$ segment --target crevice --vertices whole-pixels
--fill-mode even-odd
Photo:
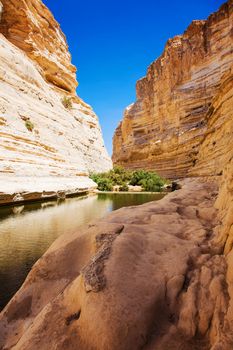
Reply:
[[[79,310],[79,311],[67,317],[65,322],[68,327],[73,321],[74,321],[79,319],[81,314],[81,310]]]
[[[114,232],[110,233],[102,233],[96,236],[95,240],[97,253],[96,253],[88,264],[82,268],[81,273],[84,279],[84,284],[86,292],[99,292],[103,290],[106,286],[107,281],[104,273],[105,262],[107,261],[111,253],[113,243],[117,237],[121,234],[124,228],[124,224]]]

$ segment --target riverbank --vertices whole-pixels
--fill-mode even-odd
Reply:
[[[42,258],[35,264],[22,287],[1,314],[0,321],[0,347],[20,350],[49,349],[74,349],[78,343],[79,350],[102,349],[121,350],[142,348],[146,350],[157,348],[162,349],[178,348],[182,342],[183,349],[209,349],[223,341],[227,342],[225,325],[227,325],[227,307],[228,301],[226,256],[222,255],[224,242],[219,241],[219,225],[218,212],[214,207],[217,194],[217,185],[213,183],[201,182],[201,179],[188,179],[183,182],[182,189],[169,194],[157,202],[152,202],[136,207],[123,208],[85,226],[74,233],[64,235],[57,239]]]
[[[104,191],[94,190],[94,193],[101,194],[157,194],[166,195],[168,192],[163,191],[159,192],[141,191]]]
[[[97,186],[91,179],[86,176],[68,177],[41,177],[39,176],[37,177],[5,176],[0,175],[0,206],[5,205],[18,204],[35,201],[41,201],[55,199],[64,199],[67,197],[83,194],[94,191]]]
[[[0,175],[0,206],[16,205],[39,201],[58,200],[88,194],[116,194],[123,193],[127,194],[131,193],[144,194],[155,194],[155,193],[164,195],[168,192],[160,191],[162,192],[155,192],[143,191],[140,186],[129,186],[129,191],[103,191],[97,190],[97,186],[95,182],[87,176],[67,177],[26,177],[4,176]]]

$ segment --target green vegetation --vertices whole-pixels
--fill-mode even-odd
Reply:
[[[62,103],[65,108],[71,110],[73,106],[72,102],[72,98],[67,96],[64,96],[61,100]]]
[[[113,185],[110,179],[102,177],[96,177],[95,180],[93,179],[97,184],[98,185],[98,189],[101,191],[112,191],[113,189]]]
[[[34,124],[28,119],[25,121],[25,125],[28,130],[28,131],[32,132],[34,128]]]
[[[119,191],[129,191],[129,185],[136,186],[141,186],[144,191],[151,192],[160,192],[166,182],[163,178],[160,177],[157,173],[143,170],[129,171],[119,166],[117,166],[108,172],[96,174],[97,173],[91,173],[90,178],[95,182],[96,182],[100,191],[112,191],[114,186],[119,186]]]
[[[135,186],[136,185],[141,185],[144,190],[144,191],[155,192],[160,192],[165,183],[165,180],[161,178],[158,174],[154,172],[150,172],[142,170],[137,171],[133,172],[130,184]]]
[[[128,187],[127,183],[125,183],[119,187],[119,191],[122,192],[128,192],[129,191],[129,187]]]

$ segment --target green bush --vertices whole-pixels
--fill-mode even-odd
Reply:
[[[114,185],[122,185],[127,182],[129,182],[132,173],[129,171],[128,171],[122,167],[118,166],[116,166],[105,175],[109,178],[110,178]]]
[[[156,192],[160,192],[166,181],[159,176],[159,175],[154,172],[149,172],[144,170],[140,170],[132,172],[127,170],[122,167],[117,166],[108,172],[96,174],[96,173],[91,174],[90,177],[93,181],[97,183],[99,190],[104,191],[111,191],[115,185],[120,186],[119,191],[128,191],[128,184],[135,186],[136,185],[142,186],[143,190],[146,191]]]
[[[114,172],[112,169],[107,175],[106,173],[106,177],[110,179],[112,181],[113,185],[121,185],[123,184],[123,180],[120,174],[114,173]]]
[[[28,130],[28,131],[32,132],[34,128],[34,124],[28,119],[25,121],[25,125]]]
[[[160,192],[165,183],[165,180],[160,177],[157,173],[153,172],[152,172],[141,170],[137,171],[134,171],[131,178],[130,184],[134,186],[136,185],[140,185],[145,190],[143,191],[156,192]]]
[[[135,186],[137,185],[141,185],[140,181],[146,178],[147,178],[149,173],[147,171],[141,170],[136,170],[138,171],[134,171],[132,174],[130,182],[130,185]]]
[[[103,178],[99,180],[97,184],[98,185],[98,189],[101,191],[111,191],[113,190],[113,186],[112,182],[108,179],[105,179]]]
[[[101,174],[93,173],[91,173],[89,177],[95,182],[98,183],[98,182],[101,178]]]
[[[62,103],[65,108],[71,110],[73,106],[72,102],[72,98],[67,96],[64,96],[61,100]]]
[[[127,184],[125,183],[123,183],[122,186],[119,187],[119,191],[122,192],[128,192],[129,190],[129,188]]]
[[[100,174],[91,174],[90,177],[95,183],[96,181],[97,187],[98,185],[98,190],[103,191],[112,191],[113,189],[113,184],[110,179],[107,178],[104,173]]]
[[[144,191],[149,192],[161,192],[161,186],[157,184],[157,183],[154,179],[150,178],[146,179],[144,179],[140,182],[142,187]]]

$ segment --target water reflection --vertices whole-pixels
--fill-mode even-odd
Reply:
[[[65,201],[55,202],[55,201],[40,203],[39,202],[13,207],[4,207],[0,208],[0,309],[4,306],[19,288],[33,265],[48,248],[57,237],[66,232],[74,232],[81,225],[104,216],[108,212],[118,209],[124,206],[137,205],[153,200],[159,200],[163,195],[151,194],[98,194],[100,195],[77,198],[70,198]]]

